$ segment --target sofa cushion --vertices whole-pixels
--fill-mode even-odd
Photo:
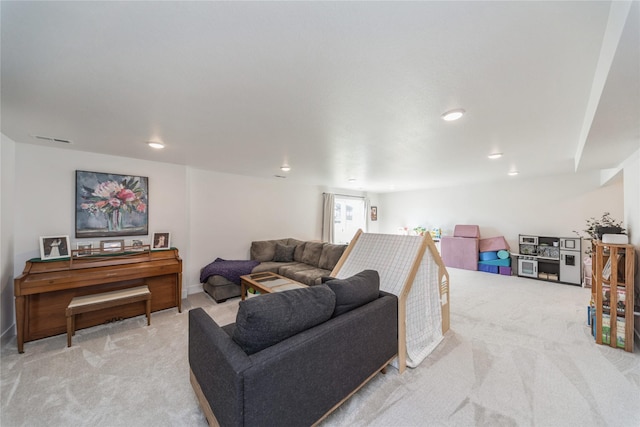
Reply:
[[[240,302],[233,334],[233,340],[249,355],[271,346],[289,337],[326,321],[331,317],[335,307],[336,295],[327,285],[318,286],[267,294]]]
[[[294,252],[294,261],[297,262],[302,262],[302,260],[306,243],[307,242],[303,242],[301,243],[296,245],[296,248]]]
[[[313,267],[318,267],[318,265],[324,244],[321,242],[306,242],[304,250],[301,261],[302,262],[309,265]]]
[[[329,270],[333,270],[346,248],[346,245],[342,245],[325,243],[323,246],[322,252],[318,264],[318,268]]]
[[[304,263],[283,263],[278,269],[277,273],[283,276],[293,279],[293,275],[297,272],[305,270],[309,270],[316,269],[312,266]]]
[[[270,261],[268,262],[262,262],[253,268],[252,273],[271,272],[275,273],[279,273],[279,268],[285,266],[298,264],[294,262],[286,263]]]
[[[321,277],[329,275],[332,271],[323,269],[309,267],[311,268],[296,271],[292,271],[288,277],[298,282],[305,284],[309,286],[313,286],[321,284]]]
[[[274,257],[275,253],[275,247],[276,243],[287,244],[288,239],[281,239],[279,240],[275,240],[255,241],[251,243],[250,254],[251,260],[256,260],[261,262],[272,261]]]
[[[326,281],[324,285],[328,286],[336,294],[336,302],[333,317],[337,316],[377,299],[379,295],[379,283],[380,281],[378,272],[374,270],[365,270],[346,279],[335,279]]]
[[[290,246],[296,246],[304,243],[305,242],[294,238],[288,238],[286,244]]]
[[[290,245],[284,245],[280,243],[275,243],[275,251],[273,261],[278,262],[292,262],[294,253],[296,246]]]

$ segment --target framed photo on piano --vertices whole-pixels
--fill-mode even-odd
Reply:
[[[69,235],[61,235],[59,236],[40,236],[40,258],[43,260],[48,260],[64,258],[68,258],[70,255]]]

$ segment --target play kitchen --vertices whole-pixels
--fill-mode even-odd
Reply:
[[[519,235],[519,254],[514,254],[518,259],[518,276],[577,285],[581,285],[581,238],[567,238],[524,235]]]

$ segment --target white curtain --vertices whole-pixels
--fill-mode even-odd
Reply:
[[[371,217],[371,206],[369,198],[365,197],[364,200],[365,210],[364,208],[365,214],[364,222],[365,226],[365,229],[363,229],[363,232],[367,232],[369,228]]]
[[[334,211],[335,195],[331,193],[323,193],[323,211],[322,234],[322,240],[325,242],[334,243]]]

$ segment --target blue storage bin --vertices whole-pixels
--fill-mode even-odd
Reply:
[[[495,265],[490,265],[486,264],[478,263],[478,270],[481,271],[496,274],[498,274],[499,270],[499,266]]]

